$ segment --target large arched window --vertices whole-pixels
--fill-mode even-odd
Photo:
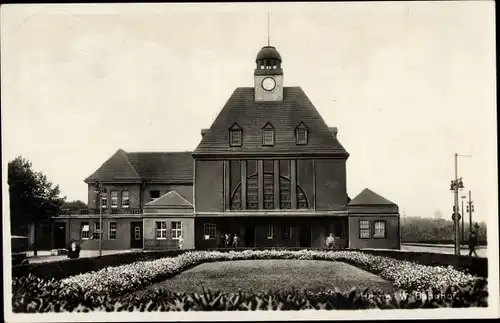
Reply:
[[[247,178],[247,209],[252,210],[257,210],[259,205],[258,186],[258,174],[254,174]],[[279,187],[280,192],[279,197],[280,198],[279,205],[279,209],[291,209],[291,182],[289,178],[284,176],[280,176]],[[274,173],[264,173],[264,199],[263,203],[264,209],[274,209]],[[231,196],[231,210],[242,210],[241,201],[241,181],[235,189]],[[307,209],[309,205],[306,194],[301,187],[297,184],[297,209]]]

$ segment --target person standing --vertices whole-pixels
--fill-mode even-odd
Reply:
[[[332,233],[330,233],[326,240],[326,246],[328,249],[332,249],[334,246],[334,238]]]
[[[184,243],[182,235],[179,237],[179,249],[181,250],[183,249],[183,245]]]
[[[478,257],[476,250],[477,242],[477,235],[475,231],[472,231],[469,238],[469,249],[470,249],[469,253],[469,257],[473,256],[472,255],[473,252],[475,256]]]
[[[239,244],[239,238],[237,234],[234,234],[233,243],[233,248],[237,248]]]
[[[225,247],[228,248],[231,246],[231,238],[230,234],[226,234],[225,237]]]

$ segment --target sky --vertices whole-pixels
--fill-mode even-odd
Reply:
[[[475,207],[474,220],[484,221],[498,217],[497,189],[495,51],[494,2],[487,1],[459,2],[422,2],[287,4],[131,5],[8,5],[1,8],[2,122],[2,166],[5,170],[7,162],[21,155],[32,161],[34,169],[45,173],[69,200],[86,200],[87,192],[84,180],[119,148],[129,151],[193,151],[201,140],[200,129],[209,127],[236,87],[253,85],[253,71],[258,50],[267,44],[267,12],[270,16],[270,42],[282,55],[285,86],[301,86],[329,126],[339,127],[338,138],[350,154],[347,164],[347,191],[352,199],[366,187],[396,203],[404,215],[431,217],[438,211],[447,219],[451,218],[453,198],[449,185],[454,176],[454,153],[472,155],[458,159],[459,173],[466,187],[463,196],[471,190]]]

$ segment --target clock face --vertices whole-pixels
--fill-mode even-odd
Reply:
[[[262,84],[263,89],[267,91],[270,91],[274,89],[276,85],[276,83],[274,79],[270,77],[268,77],[263,79]]]

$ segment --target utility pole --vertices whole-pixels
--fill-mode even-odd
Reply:
[[[467,211],[469,214],[469,238],[472,231],[473,231],[472,218],[472,212],[474,212],[474,205],[472,200],[471,199],[471,190],[469,190],[469,200],[467,203]]]
[[[462,214],[461,221],[462,221],[461,226],[461,239],[463,245],[465,242],[465,232],[464,221],[465,217],[464,208],[464,199],[467,197],[463,195],[460,197],[462,198],[461,213]]]
[[[472,157],[469,155],[460,155],[456,152],[454,155],[454,180],[451,181],[451,185],[450,189],[454,194],[454,203],[453,210],[452,219],[454,223],[455,248],[454,253],[456,255],[460,255],[460,221],[461,217],[459,207],[459,190],[462,190],[464,186],[463,183],[462,178],[458,178],[458,157]]]
[[[103,215],[102,200],[102,193],[104,193],[107,191],[98,183],[96,183],[95,192],[97,195],[97,201],[99,204],[99,257],[103,256],[102,255],[102,242],[103,236],[102,219]]]

